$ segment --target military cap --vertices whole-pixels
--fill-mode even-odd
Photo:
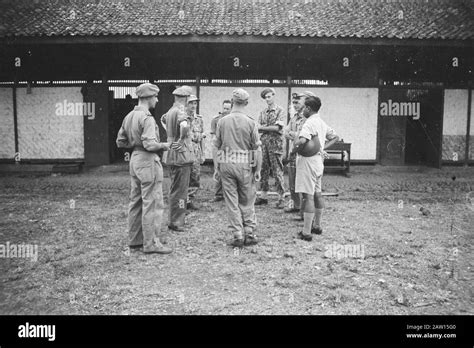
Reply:
[[[174,95],[181,96],[190,96],[192,93],[192,88],[189,86],[182,86],[175,89],[172,94]]]
[[[143,83],[136,88],[136,94],[138,98],[142,98],[154,96],[157,96],[159,92],[159,88],[155,85],[150,83]]]
[[[261,98],[265,99],[266,94],[271,93],[276,94],[275,90],[273,89],[275,88],[265,88],[261,93]]]
[[[298,93],[293,93],[292,96],[294,98],[306,97],[313,96],[311,97],[315,97],[317,96],[313,93],[309,91],[306,91]]]
[[[232,97],[234,101],[238,101],[243,102],[248,100],[249,99],[249,95],[248,92],[241,88],[236,88],[232,93]]]
[[[189,103],[190,102],[195,101],[199,101],[199,99],[196,95],[192,95],[192,93],[188,98],[187,102]]]

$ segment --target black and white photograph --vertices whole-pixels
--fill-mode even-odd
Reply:
[[[474,0],[0,0],[0,317],[20,321],[9,334],[21,343],[54,342],[62,330],[46,323],[47,318],[99,317],[148,316],[235,316],[361,317],[419,317],[398,329],[396,336],[412,344],[434,342],[453,345],[467,334],[454,320],[474,316]]]

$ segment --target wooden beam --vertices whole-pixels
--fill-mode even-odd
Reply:
[[[291,68],[287,68],[287,73],[288,71],[287,80],[288,95],[287,102],[287,106],[286,111],[287,117],[286,124],[287,126],[290,121],[290,113],[289,113],[291,102],[292,104],[292,95],[291,97],[292,90],[292,86],[291,81],[292,83],[292,78],[290,75],[290,69]],[[289,158],[289,140],[285,138],[284,137],[285,144],[286,142],[285,158]],[[288,50],[288,60],[290,55]],[[287,62],[287,67],[288,67],[289,60]]]
[[[101,36],[73,36],[17,37],[6,37],[0,38],[0,44],[9,45],[44,44],[90,44],[123,43],[129,44],[146,43],[152,44],[161,43],[229,43],[260,44],[264,43],[269,44],[308,44],[313,45],[317,44],[334,45],[374,45],[397,46],[433,46],[456,47],[473,47],[474,40],[410,39],[376,38],[339,38],[317,37],[280,36],[234,35],[193,35],[148,36],[118,35],[109,36],[105,35]]]
[[[472,94],[473,90],[470,86],[468,89],[468,100],[467,121],[466,132],[465,153],[465,166],[468,166],[469,160],[470,139],[471,115],[472,103]]]
[[[13,109],[14,129],[14,133],[15,153],[15,157],[17,152],[19,152],[18,131],[18,118],[17,97],[17,79],[15,78],[14,84],[12,90]],[[21,158],[21,153],[20,156]]]
[[[196,96],[199,100],[200,98],[200,80],[201,80],[200,76],[196,76]],[[197,107],[196,113],[197,111],[198,115],[200,110],[200,102],[198,102]]]

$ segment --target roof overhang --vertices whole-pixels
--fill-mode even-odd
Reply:
[[[50,36],[28,37],[24,36],[0,38],[0,44],[4,45],[73,44],[136,44],[181,43],[204,43],[209,44],[213,43],[270,44],[335,45],[364,45],[368,46],[372,45],[393,46],[429,46],[452,47],[474,47],[474,40],[458,40],[424,39],[382,38],[345,38],[297,36],[279,36],[231,35],[181,35],[159,36],[139,36],[133,35],[127,36],[117,35],[103,36]]]

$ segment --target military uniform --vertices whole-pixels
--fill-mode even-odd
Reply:
[[[179,142],[183,146],[179,149],[170,149],[163,157],[163,161],[170,169],[170,173],[171,183],[169,197],[169,228],[177,230],[182,230],[185,223],[186,204],[188,193],[188,189],[192,166],[195,160],[193,143],[191,138],[189,121],[187,121],[184,105],[175,102],[168,112],[162,116],[162,121],[166,126],[168,142]],[[173,94],[183,96],[190,96],[190,91],[181,86],[173,92]],[[181,124],[185,122],[183,137],[181,139]]]
[[[145,252],[156,252],[156,246],[162,247],[160,242],[161,234],[161,224],[164,208],[162,191],[163,171],[157,151],[164,147],[159,142],[159,129],[154,118],[146,107],[136,106],[124,119],[117,136],[116,143],[119,148],[133,148],[129,170],[131,178],[131,186],[128,219],[129,247],[142,247]],[[137,89],[137,94],[139,98],[157,95],[159,90],[157,86],[149,84],[142,84]]]
[[[306,120],[302,113],[295,113],[286,127],[285,126],[284,132],[285,136],[290,140],[288,149],[290,154],[288,158],[288,164],[287,164],[289,180],[289,188],[291,196],[291,201],[290,199],[288,209],[301,209],[301,202],[300,195],[295,192],[296,166],[296,153],[291,154],[291,149],[292,151],[294,141],[298,139],[299,132],[300,132],[303,125]],[[292,137],[290,133],[294,135]]]
[[[197,192],[200,186],[200,173],[201,165],[204,161],[203,145],[204,133],[204,124],[202,115],[196,114],[187,117],[191,125],[190,132],[191,130],[191,137],[193,144],[194,153],[195,159],[192,166],[189,187],[189,197],[193,198]],[[198,100],[197,98],[193,99],[189,98],[188,102],[194,100]]]
[[[232,111],[229,115],[227,115],[218,121],[214,145],[217,150],[217,161],[222,181],[224,197],[228,214],[230,224],[235,240],[243,240],[244,236],[253,238],[253,233],[257,225],[254,205],[256,197],[256,183],[253,170],[255,153],[260,150],[261,143],[259,137],[257,125],[253,119],[247,115],[241,112]],[[239,97],[243,100],[248,100],[248,93],[241,89],[236,89],[233,94],[234,99]]]
[[[217,124],[220,119],[225,116],[225,115],[220,112],[219,113],[218,115],[213,117],[211,121],[211,130],[210,134],[214,135],[216,134]]]
[[[217,124],[220,119],[225,116],[224,114],[220,113],[218,115],[214,117],[211,121],[211,130],[210,134],[215,136],[217,127]],[[223,197],[222,186],[222,181],[220,177],[219,177],[215,185],[215,197],[218,198]]]
[[[282,154],[283,156],[283,138],[282,138],[284,123],[284,109],[276,104],[271,107],[268,107],[262,111],[259,117],[259,124],[262,126],[280,126],[280,132],[263,132],[261,136],[262,148],[262,157],[263,161],[262,166],[261,191],[266,192],[269,190],[269,178],[271,173],[276,181],[277,191],[280,196],[280,200],[283,197],[285,190],[283,171]]]

